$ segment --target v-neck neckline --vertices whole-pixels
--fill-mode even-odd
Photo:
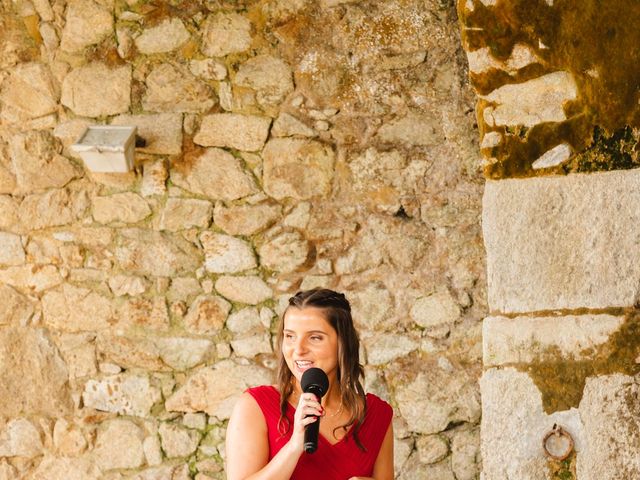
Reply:
[[[345,435],[334,443],[331,443],[329,439],[326,438],[323,434],[319,432],[318,435],[319,439],[321,440],[330,447],[335,447],[339,445],[344,442],[351,433],[355,425],[356,424],[352,424],[349,428]],[[292,411],[292,414],[295,414],[296,409],[287,399],[287,409]],[[279,391],[275,387],[271,387],[280,395]]]

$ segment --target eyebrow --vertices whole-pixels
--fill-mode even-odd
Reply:
[[[303,333],[311,334],[318,333],[326,335],[328,334],[324,331],[320,330],[310,330],[312,331],[307,331]],[[290,329],[283,329],[284,332],[291,333],[296,333],[296,332]]]

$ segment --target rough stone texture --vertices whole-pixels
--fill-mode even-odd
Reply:
[[[190,2],[155,5],[144,2],[21,0],[0,5],[0,233],[19,235],[26,263],[0,266],[0,331],[42,327],[49,351],[22,331],[3,344],[10,367],[2,369],[1,425],[26,418],[38,430],[43,449],[35,458],[0,458],[0,479],[93,480],[203,480],[224,478],[224,421],[236,396],[248,386],[272,382],[274,328],[290,294],[319,284],[343,291],[352,299],[368,381],[366,388],[395,404],[398,478],[450,479],[477,472],[472,435],[455,444],[461,432],[477,431],[478,415],[467,415],[464,405],[477,401],[473,383],[481,360],[480,319],[487,316],[484,264],[479,218],[482,183],[472,96],[453,3],[415,0],[345,1]],[[94,174],[81,167],[79,156],[69,148],[89,124],[134,125],[138,128],[135,169],[125,174]],[[435,463],[422,463],[414,445],[422,435],[406,426],[431,417],[431,406],[405,416],[398,405],[421,405],[427,392],[439,390],[458,411],[432,433],[447,439],[451,454]],[[462,314],[441,332],[413,322],[410,312],[417,299],[446,289]],[[188,458],[163,454],[158,428],[163,422],[206,435]],[[124,209],[147,203],[150,214],[128,217],[112,210],[104,225],[94,218],[93,199],[130,198]],[[522,68],[537,53],[514,47],[510,68]],[[104,435],[114,419],[131,422],[112,443]],[[407,393],[419,372],[443,372]],[[453,359],[465,365],[468,383],[454,392],[460,368]],[[172,397],[181,404],[178,411],[166,412],[161,403]],[[223,147],[198,145],[205,132]],[[220,261],[230,272],[209,271],[206,265]],[[200,403],[199,411],[183,416],[193,401]],[[183,447],[178,430],[171,455]],[[53,408],[57,397],[66,399],[64,408]],[[199,371],[216,373],[199,382]],[[47,361],[31,360],[47,350]],[[227,245],[241,245],[239,256]],[[8,243],[19,250],[16,235]],[[125,437],[134,447],[118,444]]]
[[[149,415],[151,407],[162,398],[160,390],[151,383],[149,377],[145,376],[128,374],[110,376],[102,380],[90,380],[86,383],[82,397],[85,406],[98,410],[126,415],[145,417]]]
[[[7,422],[0,430],[0,456],[7,457],[12,457],[16,456],[29,458],[37,456],[41,454],[43,450],[43,446],[38,429],[28,420],[24,418],[20,418]]]
[[[25,253],[21,241],[20,236],[9,233],[0,232],[0,265],[4,266],[9,265],[21,265],[25,263]]]
[[[419,344],[415,340],[399,334],[392,334],[383,333],[374,336],[363,341],[367,352],[367,360],[370,365],[382,365],[400,357],[404,356],[418,348]]]
[[[264,191],[274,198],[279,199],[290,197],[297,199],[308,199],[320,195],[325,195],[329,192],[333,175],[334,161],[334,154],[331,148],[316,141],[290,138],[269,140],[263,151],[264,165]]]
[[[169,411],[192,412],[203,412],[221,419],[229,418],[233,405],[241,393],[251,385],[271,384],[270,371],[254,365],[240,365],[230,360],[224,360],[211,367],[198,370],[187,380],[186,384],[182,387],[165,402],[165,408]]]
[[[186,330],[192,333],[199,334],[214,334],[221,330],[232,306],[227,301],[220,297],[208,295],[201,295],[194,300],[184,320]]]
[[[187,337],[169,337],[165,338],[161,337],[153,340],[158,349],[160,357],[168,366],[175,370],[181,371],[190,369],[204,362],[213,349],[214,345],[212,341],[205,339],[195,339]]]
[[[143,175],[140,192],[142,196],[146,197],[165,194],[167,190],[166,185],[166,181],[168,177],[168,172],[166,164],[163,160],[156,160],[158,161],[148,162],[143,166]]]
[[[86,288],[77,287],[65,283],[60,289],[48,292],[43,296],[42,305],[45,324],[51,329],[72,332],[100,330],[109,328],[116,320],[112,305],[107,298]]]
[[[491,369],[485,371],[480,382],[483,402],[482,407],[481,441],[483,477],[490,480],[506,480],[516,478],[523,480],[536,480],[548,478],[548,464],[540,445],[545,434],[556,424],[560,425],[568,431],[574,439],[576,451],[581,452],[585,449],[583,419],[581,413],[576,408],[547,415],[543,412],[541,394],[527,374],[519,372],[511,368]],[[505,457],[511,460],[505,462]]]
[[[483,232],[487,252],[488,298],[492,309],[502,312],[521,312],[571,308],[599,308],[631,306],[636,303],[640,278],[640,261],[630,253],[640,240],[640,232],[634,228],[640,219],[640,196],[636,187],[640,181],[640,171],[632,170],[584,175],[578,174],[562,177],[550,177],[519,180],[487,181],[483,203]]]
[[[565,358],[572,358],[576,360],[589,359],[589,353],[607,341],[610,337],[624,322],[626,318],[610,315],[588,315],[576,316],[569,315],[549,317],[518,317],[511,319],[503,317],[487,317],[483,323],[483,364],[487,367],[513,363],[529,363],[542,360],[546,357],[559,355]]]
[[[118,313],[118,324],[121,328],[125,326],[132,327],[140,327],[153,330],[164,331],[169,329],[169,319],[165,298],[156,296],[152,299],[138,298],[131,299],[125,303]]]
[[[58,153],[54,138],[48,133],[41,131],[31,131],[26,133],[13,136],[11,142],[11,160],[16,179],[16,193],[29,193],[49,188],[59,188],[64,186],[71,180],[78,175],[78,170],[72,165],[70,161]]]
[[[72,0],[68,5],[68,9],[66,13],[66,22],[63,30],[60,44],[60,48],[68,52],[78,52],[90,45],[100,43],[104,38],[112,33],[113,27],[113,15],[111,11],[98,3],[88,0]]]
[[[281,207],[269,204],[249,205],[245,205],[226,207],[221,203],[217,203],[214,210],[214,223],[230,235],[251,235],[259,232],[267,228],[277,221],[280,216]]]
[[[456,301],[447,290],[443,290],[424,297],[418,298],[411,308],[410,315],[413,321],[417,324],[426,329],[427,336],[439,337],[448,334],[451,326],[460,316],[460,309]]]
[[[404,418],[412,419],[409,428],[416,433],[431,434],[441,432],[452,422],[477,422],[480,417],[480,401],[477,383],[470,373],[450,365],[446,369],[437,361],[422,370],[412,381],[398,385],[395,397],[400,411]]]
[[[19,214],[21,223],[28,226],[34,230],[50,227],[64,225],[72,222],[74,216],[70,205],[71,199],[68,191],[64,189],[59,189],[55,190],[50,190],[46,193],[29,195],[25,197],[20,206]]]
[[[177,237],[173,237],[166,234],[158,233],[140,229],[126,229],[121,232],[121,241],[120,246],[116,248],[115,254],[121,267],[126,271],[147,275],[170,277],[182,272],[192,272],[200,262],[200,255],[197,249],[190,243]]]
[[[200,129],[193,139],[195,143],[201,145],[211,147],[226,147],[246,151],[256,151],[261,149],[264,145],[268,135],[271,119],[266,117],[229,113],[221,113],[219,114],[208,115],[203,118]]]
[[[357,290],[352,292],[348,292],[347,296],[351,304],[353,317],[358,327],[373,330],[384,324],[392,312],[393,304],[393,298],[391,294],[383,285],[369,284],[361,290]]]
[[[273,296],[272,290],[260,277],[254,276],[220,276],[215,284],[215,288],[219,293],[230,301],[252,305],[256,305],[265,301]]]
[[[310,245],[300,232],[296,231],[286,231],[282,232],[273,232],[266,241],[258,250],[261,264],[266,268],[280,272],[287,273],[295,271],[306,262],[310,251]]]
[[[0,414],[5,417],[15,417],[19,415],[63,415],[69,413],[72,408],[67,369],[57,350],[44,330],[18,327],[5,327],[0,330],[0,370],[3,380],[0,384],[0,398],[12,400],[0,402]]]
[[[189,165],[179,166],[171,172],[171,179],[175,184],[192,192],[212,198],[228,201],[239,199],[258,192],[255,181],[251,175],[244,170],[240,161],[229,153],[219,148],[208,148],[200,155],[193,159]]]
[[[104,470],[132,468],[136,468],[142,466],[145,460],[142,443],[144,436],[142,429],[132,422],[128,420],[120,419],[116,419],[106,422],[106,427],[98,432],[95,449],[93,451],[93,455],[100,468]]]
[[[478,428],[473,430],[465,430],[458,433],[453,437],[453,441],[451,446],[452,460],[452,470],[457,480],[476,480],[481,466],[480,450],[479,446],[480,442],[480,430]]]
[[[27,298],[8,286],[0,284],[0,325],[24,325],[32,317],[35,308]]]
[[[124,125],[137,127],[136,135],[145,140],[145,147],[135,148],[138,151],[150,154],[162,154],[175,155],[181,153],[183,136],[182,129],[182,115],[174,113],[162,113],[158,114],[122,115],[115,117],[111,123],[113,125]]]
[[[61,457],[57,457],[50,455],[46,455],[35,470],[32,475],[33,480],[99,480],[103,478],[100,470],[93,460],[85,457],[73,458]]]
[[[190,34],[180,19],[176,18],[167,19],[155,26],[144,30],[141,35],[135,39],[135,44],[140,53],[147,54],[152,54],[169,52],[181,47],[185,43],[189,40]]]
[[[416,449],[421,463],[427,464],[431,464],[439,462],[447,456],[449,452],[449,446],[445,438],[438,435],[421,436],[416,442]]]
[[[578,478],[588,480],[613,480],[619,478],[634,478],[640,475],[640,459],[637,454],[640,445],[637,400],[640,390],[637,378],[619,374],[613,374],[587,379],[582,400],[579,407],[581,420],[584,424],[584,446],[578,455],[577,468]]]
[[[33,62],[20,64],[10,71],[7,79],[3,82],[0,91],[0,103],[2,107],[0,114],[0,120],[12,124],[16,124],[47,115],[55,112],[59,95],[50,71],[45,65]]]
[[[240,14],[234,13],[220,13],[208,16],[203,26],[202,37],[202,50],[205,55],[215,57],[221,57],[233,53],[239,53],[248,49],[251,43],[251,24],[249,20]]]
[[[395,119],[388,123],[383,125],[378,131],[377,136],[381,142],[388,143],[399,143],[407,145],[424,146],[434,145],[442,139],[443,133],[438,119],[433,116],[422,115],[414,113],[411,113],[406,116]]]
[[[558,71],[518,84],[510,84],[500,87],[482,98],[498,105],[485,109],[483,113],[485,121],[490,125],[522,125],[529,127],[545,122],[559,122],[565,120],[566,116],[563,107],[566,102],[577,99],[577,87],[571,73]]]
[[[250,59],[240,66],[235,78],[235,83],[241,86],[250,88],[255,92],[256,98],[259,104],[266,107],[278,104],[283,101],[288,94],[292,92],[294,88],[291,69],[282,59],[268,55],[260,55]]]
[[[162,448],[168,458],[182,457],[186,457],[194,453],[198,446],[200,439],[200,433],[177,425],[166,423],[161,423],[158,430],[161,440]]]
[[[63,280],[59,273],[57,268],[51,265],[41,266],[29,265],[17,266],[0,269],[0,281],[15,288],[24,293],[37,293],[54,287],[61,284]]]
[[[281,113],[275,121],[271,133],[275,137],[301,136],[302,137],[314,137],[318,134],[315,130],[293,116],[287,113]]]
[[[113,222],[132,223],[136,223],[142,220],[151,214],[151,210],[145,200],[135,193],[128,192],[124,193],[97,197],[92,198],[92,208],[94,220],[103,224],[108,224]]]
[[[207,270],[213,273],[231,273],[244,271],[256,267],[257,265],[253,251],[250,245],[244,241],[231,236],[219,234],[207,231],[203,233],[200,237],[205,253],[205,266]]]
[[[99,117],[126,112],[130,108],[131,71],[128,66],[111,68],[98,62],[73,69],[64,79],[62,87],[61,103],[72,110],[75,114],[90,117]]]
[[[213,207],[210,201],[191,199],[169,198],[165,206],[162,210],[158,222],[158,228],[161,230],[166,230],[174,232],[194,227],[205,228],[209,227],[212,217]]]
[[[144,293],[147,289],[147,282],[141,277],[122,275],[115,275],[108,279],[108,285],[114,295],[119,296],[127,295],[132,296],[138,295]]]
[[[217,101],[215,94],[206,83],[199,80],[187,71],[172,64],[165,63],[155,67],[145,80],[147,88],[142,100],[145,110],[153,112],[190,112],[194,113],[205,112],[215,105]]]

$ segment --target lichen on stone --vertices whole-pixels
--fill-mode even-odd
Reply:
[[[519,0],[501,1],[494,5],[474,0],[470,9],[466,1],[457,2],[464,46],[470,52],[489,49],[490,68],[470,73],[471,82],[481,97],[505,85],[518,85],[554,72],[568,72],[577,84],[577,98],[561,104],[566,116],[565,120],[541,122],[524,132],[511,132],[520,125],[491,125],[484,119],[495,105],[483,98],[478,102],[477,111],[481,136],[492,131],[501,133],[505,139],[500,144],[482,152],[492,161],[485,167],[485,175],[490,178],[524,177],[545,174],[563,174],[579,171],[597,171],[637,167],[635,160],[629,163],[624,150],[609,149],[595,162],[589,152],[599,151],[604,139],[615,139],[625,132],[640,126],[640,51],[636,48],[640,40],[640,5],[633,1],[605,2],[590,0],[556,2],[551,4],[544,0]],[[538,170],[531,168],[532,163],[547,151],[563,143],[570,144],[574,157],[560,166]],[[509,60],[516,46],[528,46],[537,60],[516,70],[509,68]],[[503,66],[495,69],[494,64]]]

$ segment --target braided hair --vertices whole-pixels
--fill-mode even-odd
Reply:
[[[353,425],[353,436],[356,443],[361,450],[365,450],[358,437],[358,433],[366,412],[365,393],[361,382],[364,378],[363,366],[359,363],[359,338],[352,319],[350,305],[344,294],[327,289],[317,288],[299,292],[289,299],[289,305],[282,316],[278,330],[277,344],[278,358],[277,381],[281,395],[280,402],[280,414],[279,427],[282,434],[286,433],[291,426],[286,414],[288,400],[294,389],[295,378],[288,366],[282,352],[284,321],[287,311],[291,308],[301,309],[310,307],[322,309],[328,322],[336,331],[338,340],[338,362],[337,377],[342,404],[350,414],[348,421],[343,425],[337,427],[334,431],[341,428],[346,431]]]

